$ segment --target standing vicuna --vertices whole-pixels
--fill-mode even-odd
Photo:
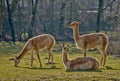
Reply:
[[[79,36],[79,30],[78,32],[79,28],[79,22],[75,21],[74,21],[68,26],[73,29],[73,34],[74,40],[76,44],[77,47],[83,50],[84,57],[86,57],[86,50],[90,50],[89,49],[98,47],[98,48],[100,51],[102,55],[102,58],[100,63],[102,64],[100,65],[105,65],[106,59],[106,51],[108,44],[108,38],[105,34],[101,33],[97,33],[87,34]]]
[[[62,58],[64,65],[67,71],[68,70],[84,70],[97,69],[99,67],[99,63],[96,59],[89,57],[77,58],[70,60],[68,60],[67,55],[69,48],[68,50],[68,46],[63,44],[62,49]]]
[[[20,62],[20,61],[28,51],[32,51],[35,50],[37,54],[37,55],[40,65],[41,68],[42,66],[39,54],[38,50],[43,49],[41,48],[46,48],[48,51],[49,56],[48,63],[50,63],[50,58],[52,63],[53,63],[53,58],[52,49],[55,43],[55,40],[53,36],[48,34],[42,34],[44,35],[40,35],[32,38],[27,41],[24,47],[20,53],[18,57],[17,56],[15,60],[14,63],[15,61],[15,66],[17,66]],[[33,55],[32,53],[31,66],[33,65]]]

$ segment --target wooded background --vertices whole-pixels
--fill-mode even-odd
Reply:
[[[68,26],[72,21],[76,21],[81,22],[79,29],[80,34],[90,33],[95,32],[102,32],[106,33],[109,37],[115,37],[119,38],[120,36],[119,34],[120,30],[120,0],[0,0],[0,40],[3,41],[22,41],[27,40],[32,37],[41,34],[45,33],[52,34],[54,37],[55,35],[56,40],[70,40],[72,37],[72,29],[69,29]]]

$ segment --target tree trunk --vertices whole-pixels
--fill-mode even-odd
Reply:
[[[63,32],[64,24],[65,16],[64,12],[65,12],[66,1],[63,0],[62,3],[60,15],[59,30],[59,35],[61,36],[65,34],[61,32]]]
[[[50,0],[50,6],[49,17],[50,15],[49,22],[50,24],[48,30],[49,28],[49,33],[53,35],[54,33],[54,0]]]
[[[0,19],[1,17],[0,24],[0,40],[3,40],[4,35],[3,37],[4,33],[3,35],[4,30],[3,26],[5,19],[6,15],[4,14],[6,13],[5,10],[5,1],[4,0],[0,0]]]
[[[97,23],[96,32],[100,32],[100,29],[101,17],[103,13],[103,0],[99,0],[98,12],[97,17]]]
[[[15,11],[17,7],[17,5],[19,1],[20,0],[13,0],[10,6],[12,15]]]
[[[8,20],[11,30],[12,41],[15,42],[15,33],[12,21],[11,16],[11,12],[10,7],[9,0],[6,0],[7,7],[8,19]]]
[[[29,30],[28,31],[28,38],[31,38],[33,36],[33,32],[35,23],[36,9],[37,9],[38,0],[35,0],[35,3],[34,0],[32,0],[32,17]]]

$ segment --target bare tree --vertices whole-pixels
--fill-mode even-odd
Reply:
[[[49,25],[48,30],[49,28],[49,33],[53,35],[54,33],[54,4],[55,0],[50,0],[50,1],[49,5],[50,3],[49,7],[50,6],[49,10],[50,8],[49,13]]]
[[[0,19],[1,17],[0,24],[0,40],[3,40],[4,35],[3,37],[4,33],[3,35],[4,28],[3,30],[3,23],[4,25],[6,15],[4,14],[6,13],[5,8],[5,1],[4,0],[0,0]]]
[[[32,13],[31,17],[32,15],[30,25],[28,32],[28,38],[31,38],[33,36],[33,32],[35,23],[36,9],[37,9],[38,0],[31,0],[32,2]]]
[[[68,0],[70,1],[64,0],[20,0],[0,0],[0,18],[3,20],[0,20],[0,36],[8,34],[11,38],[12,41],[14,37],[14,40],[21,40],[21,39],[28,40],[26,39],[33,37],[31,36],[37,35],[43,33],[48,33],[53,35],[57,37],[58,36],[60,36],[61,41],[62,40],[67,37],[70,38],[72,30],[68,29],[68,23],[75,20],[81,22],[80,28],[81,34],[85,33],[89,33],[94,31],[98,32],[102,30],[103,31],[109,31],[113,32],[119,24],[118,22],[119,16],[119,11],[117,10],[117,6],[116,6],[120,0],[93,0],[95,1],[89,0]],[[8,5],[7,6],[7,1],[11,3]],[[6,18],[7,16],[8,18],[8,19]],[[7,12],[8,14],[5,13]],[[2,40],[4,39],[3,37]],[[5,3],[6,1],[6,5]],[[11,33],[11,37],[10,35]],[[15,33],[15,37],[14,35]]]
[[[12,41],[15,42],[16,41],[15,38],[15,33],[12,21],[11,16],[12,18],[11,13],[10,7],[9,0],[6,0],[7,7],[8,19],[8,20],[11,30]]]
[[[58,27],[59,31],[59,35],[61,36],[65,34],[60,32],[62,32],[64,28],[63,29],[64,25],[65,17],[64,11],[65,13],[66,1],[64,0],[62,0],[61,11],[60,12],[60,16],[59,29]]]
[[[101,17],[103,13],[103,0],[99,0],[98,12],[97,17],[97,25],[96,32],[99,32],[100,30]]]

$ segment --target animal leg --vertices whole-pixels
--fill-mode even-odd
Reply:
[[[100,49],[99,47],[100,52],[102,55],[101,62],[100,60],[100,65],[103,65],[104,67],[106,60],[106,50],[105,45],[103,48],[103,45]]]
[[[37,56],[40,64],[40,68],[42,68],[42,66],[39,54],[37,48],[36,50]]]
[[[86,50],[87,49],[83,50],[84,57],[86,57]]]
[[[107,51],[103,50],[102,51],[103,56],[102,54],[103,58],[102,61],[103,59],[102,63],[103,67],[104,66],[106,62],[106,52]]]
[[[101,47],[99,45],[98,51],[99,49],[99,51],[102,55],[102,57],[100,61],[100,65],[102,65],[104,55],[103,57],[103,55]]]
[[[49,64],[51,59],[51,63],[53,63],[53,55],[51,49],[48,49],[48,53],[49,57],[48,62]]]
[[[33,66],[33,51],[32,49],[31,60],[31,66]]]
[[[103,61],[103,54],[100,62],[100,65],[102,65]]]
[[[102,66],[103,65],[104,66],[106,62],[107,53],[106,55],[106,53],[107,43],[104,43],[102,47],[103,60]]]
[[[53,63],[53,59],[54,55],[51,51],[51,63]]]

